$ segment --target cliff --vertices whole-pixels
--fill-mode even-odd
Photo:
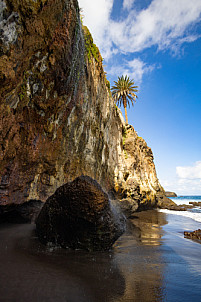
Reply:
[[[80,175],[88,175],[97,180],[106,191],[113,191],[120,198],[130,198],[143,206],[154,205],[164,192],[157,179],[152,152],[143,139],[138,136],[132,126],[126,128],[121,112],[115,105],[110,93],[103,68],[101,55],[96,47],[90,34],[86,28],[83,30],[80,20],[78,4],[76,0],[2,0],[0,4],[0,88],[0,204],[21,203],[33,199],[45,201],[58,187]]]

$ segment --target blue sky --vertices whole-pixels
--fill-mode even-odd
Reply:
[[[139,136],[143,137],[153,150],[158,178],[166,190],[174,191],[179,195],[201,195],[201,0],[87,0],[79,0],[80,6],[83,10],[84,24],[88,26],[93,36],[95,42],[99,48],[103,57],[107,77],[113,86],[113,81],[123,74],[135,80],[135,84],[139,86],[139,90],[137,103],[128,112],[129,123],[133,125]]]

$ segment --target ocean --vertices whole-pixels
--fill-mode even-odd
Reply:
[[[191,209],[186,210],[188,211],[175,211],[163,209],[161,210],[160,211],[167,214],[171,214],[178,215],[193,219],[194,220],[198,222],[201,222],[201,207],[199,206],[198,206]],[[192,202],[201,202],[201,196],[180,196],[176,197],[171,197],[170,199],[176,203],[178,205],[183,205],[181,204],[189,205],[191,201]]]

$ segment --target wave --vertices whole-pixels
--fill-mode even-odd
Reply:
[[[189,218],[190,218],[198,222],[201,222],[201,210],[200,208],[197,208],[193,209],[189,211],[176,211],[165,209],[161,209],[158,211],[168,214],[170,214],[183,216]]]

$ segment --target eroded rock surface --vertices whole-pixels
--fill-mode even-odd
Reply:
[[[78,4],[77,0],[62,0],[58,1],[48,0],[2,0],[0,5],[0,119],[0,203],[4,205],[12,203],[23,203],[32,199],[44,201],[54,193],[56,189],[65,183],[73,180],[80,175],[88,175],[99,182],[105,191],[114,190],[120,199],[126,199],[141,209],[145,209],[156,205],[158,198],[164,194],[156,175],[152,152],[143,139],[139,137],[132,126],[126,128],[121,112],[115,105],[110,92],[103,68],[101,56],[93,41],[88,30],[81,25]]]
[[[86,176],[81,176],[57,189],[55,193],[47,201],[42,209],[36,222],[36,229],[40,240],[45,244],[52,243],[61,246],[65,248],[69,247],[75,249],[98,250],[106,250],[110,249],[115,241],[124,232],[124,217],[119,214],[113,212],[110,206],[110,202],[107,195],[96,181]]]
[[[119,165],[118,174],[116,177],[116,187],[115,187],[117,194],[122,203],[122,208],[126,208],[135,211],[150,209],[157,206],[157,204],[164,196],[164,191],[160,184],[156,173],[153,154],[151,148],[147,146],[147,145],[143,138],[139,137],[137,133],[131,125],[126,125],[128,126],[124,126],[124,130],[122,136],[123,151],[124,159],[123,163]]]

